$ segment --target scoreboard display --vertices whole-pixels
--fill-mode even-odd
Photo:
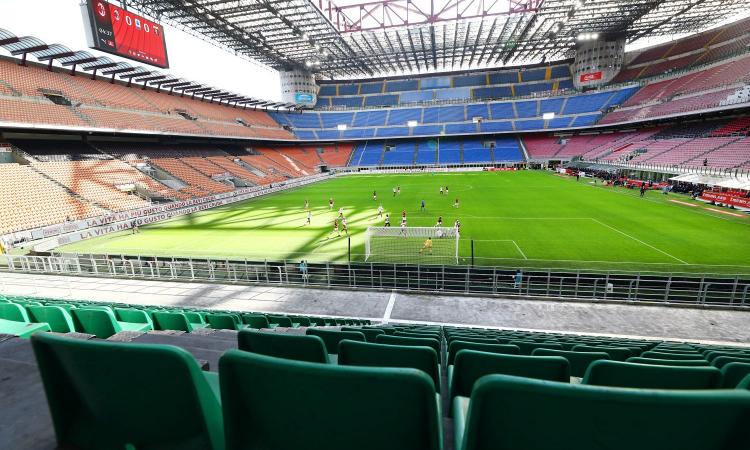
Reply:
[[[86,14],[91,25],[91,33],[87,35],[90,47],[95,49],[114,54],[140,62],[163,68],[169,67],[164,30],[161,25],[136,14],[125,10],[120,7],[103,0],[88,0],[86,7]]]

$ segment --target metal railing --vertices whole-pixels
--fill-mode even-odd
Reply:
[[[388,290],[467,295],[540,297],[630,303],[639,302],[701,306],[726,306],[750,309],[750,276],[724,276],[716,274],[656,274],[636,272],[523,268],[519,277],[517,268],[366,263],[310,263],[301,268],[299,262],[281,261],[253,261],[230,259],[212,259],[87,255],[58,256],[0,256],[0,270],[12,272],[93,276],[155,280],[173,280],[332,288]]]

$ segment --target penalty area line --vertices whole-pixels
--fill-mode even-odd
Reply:
[[[678,258],[643,241],[616,228],[602,222],[595,218],[591,218],[592,221],[596,222],[601,225],[608,228],[648,247],[673,259],[685,265],[689,265],[689,263]]]

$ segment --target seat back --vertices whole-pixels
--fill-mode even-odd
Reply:
[[[237,324],[234,316],[230,314],[219,314],[214,313],[206,315],[206,319],[211,329],[218,329],[237,330]]]
[[[92,334],[101,339],[105,339],[121,331],[121,327],[117,323],[112,311],[107,309],[83,307],[72,310],[72,314],[74,318],[80,325],[80,329],[85,333]]]
[[[557,356],[530,356],[487,353],[470,350],[462,350],[457,353],[454,363],[450,391],[450,397],[460,396],[469,397],[476,381],[484,376],[492,374],[503,374],[569,383],[570,379],[570,365],[565,358]]]
[[[329,354],[338,354],[339,342],[346,339],[364,342],[366,341],[365,336],[363,333],[356,331],[347,331],[329,330],[314,328],[307,328],[306,334],[320,337],[325,344],[326,349]]]
[[[242,316],[243,322],[251,328],[258,329],[264,328],[266,329],[271,328],[270,324],[266,316],[258,314],[243,314]]]
[[[513,340],[508,343],[518,346],[520,350],[522,355],[531,355],[533,351],[538,348],[555,349],[562,350],[563,348],[561,344],[557,343],[552,343],[540,342],[517,340]]]
[[[703,357],[699,354],[694,354],[676,353],[668,352],[648,351],[643,353],[639,356],[646,358],[662,359],[679,360],[693,360],[700,359]]]
[[[626,360],[626,362],[638,363],[640,364],[663,365],[683,367],[693,367],[708,366],[711,364],[709,362],[703,359],[689,360],[668,360],[658,359],[639,357],[631,357]]]
[[[712,389],[721,387],[722,378],[721,371],[714,367],[685,367],[650,365],[617,361],[596,361],[589,366],[582,383],[590,385],[652,389]]]
[[[582,352],[602,352],[606,353],[614,360],[620,361],[624,361],[628,358],[635,355],[631,354],[633,353],[630,349],[623,347],[602,346],[584,345],[575,345],[572,350]]]
[[[153,329],[153,322],[151,316],[147,311],[139,309],[133,308],[115,308],[114,312],[116,317],[118,321],[123,322],[145,324],[150,325]]]
[[[283,316],[279,316],[267,315],[267,318],[270,324],[274,324],[280,327],[286,327],[291,328],[293,325],[291,318]]]
[[[461,450],[553,449],[558,450],[661,450],[668,449],[691,450],[722,450],[746,448],[750,438],[750,428],[747,423],[750,412],[750,392],[730,391],[688,391],[624,389],[556,383],[494,374],[479,381],[472,394],[465,427],[458,429],[457,438],[463,437]],[[701,417],[700,424],[689,428],[685,424],[695,423],[695,417]]]
[[[280,358],[319,363],[328,363],[329,359],[323,340],[317,336],[247,330],[243,330],[238,333],[238,348],[241,350]]]
[[[455,341],[469,342],[487,344],[499,344],[498,339],[493,338],[489,338],[479,337],[467,335],[452,335],[447,338],[448,345]]]
[[[568,351],[552,349],[538,348],[532,352],[532,356],[561,356],[568,360],[570,367],[571,376],[578,377],[583,377],[591,363],[598,360],[607,360],[611,359],[607,353],[601,352],[582,352]]]
[[[459,340],[454,340],[450,342],[448,349],[448,365],[452,365],[454,363],[455,357],[458,351],[466,349],[494,353],[520,355],[520,350],[518,346],[510,344],[500,344],[494,343],[494,344],[470,342]]]
[[[439,360],[441,353],[441,345],[439,340],[432,338],[427,338],[411,337],[391,335],[380,335],[376,337],[376,343],[394,345],[428,346],[434,349],[438,355]]]
[[[750,362],[745,363],[743,362],[732,362],[722,366],[721,371],[723,376],[722,381],[722,388],[729,389],[733,389],[737,387],[743,379],[750,375]]]
[[[750,355],[746,356],[720,356],[715,358],[711,361],[711,365],[721,369],[727,364],[734,362],[750,363]]]
[[[416,369],[372,368],[318,364],[288,360],[234,350],[230,350],[221,357],[219,364],[227,446],[227,450],[245,450],[256,449],[279,450],[317,449],[334,450],[441,450],[441,429],[433,383],[425,373]]]
[[[440,387],[439,363],[437,354],[431,347],[405,346],[390,345],[344,340],[339,343],[338,364],[343,365],[378,367],[392,367],[415,368],[423,371],[431,377],[438,391]]]
[[[715,350],[705,352],[705,358],[711,362],[715,359],[722,356],[735,357],[745,357],[750,356],[750,352],[748,352],[737,350],[730,351],[726,350],[719,351]]]
[[[385,334],[384,330],[377,329],[365,328],[343,327],[342,326],[341,331],[353,331],[360,332],[364,335],[367,342],[375,342],[378,335]]]
[[[14,303],[0,303],[0,319],[2,319],[20,322],[28,323],[30,322],[29,317],[24,307],[18,304]]]
[[[74,332],[75,328],[72,316],[63,308],[56,306],[31,306],[27,308],[31,321],[39,323],[48,323],[51,331],[62,333]]]
[[[195,359],[186,351],[177,347],[152,344],[147,345],[74,339],[42,333],[32,336],[32,344],[47,397],[59,447],[95,450],[134,448],[143,449],[212,449],[219,450],[224,448],[221,410],[218,397],[210,388]]]
[[[188,319],[184,313],[158,311],[153,313],[153,318],[156,329],[163,330],[172,330],[189,332],[193,329]]]

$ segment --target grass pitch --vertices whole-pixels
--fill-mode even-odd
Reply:
[[[269,196],[206,211],[141,228],[140,234],[122,233],[89,240],[61,247],[62,252],[205,257],[224,257],[273,260],[346,261],[348,257],[348,239],[331,231],[339,207],[343,206],[351,235],[351,258],[356,261],[364,260],[364,231],[369,226],[382,226],[384,221],[376,216],[379,203],[391,216],[392,225],[398,227],[402,210],[407,210],[408,226],[434,226],[439,215],[447,227],[459,218],[462,224],[460,247],[461,263],[470,263],[472,239],[474,243],[475,264],[514,267],[538,267],[584,269],[609,269],[666,272],[750,273],[750,217],[742,214],[731,215],[683,196],[652,191],[640,199],[636,190],[600,186],[589,179],[579,181],[539,171],[346,176]],[[418,254],[419,248],[399,248],[409,263],[430,263],[430,256]],[[306,225],[305,199],[310,201],[312,224]],[[449,195],[439,195],[440,185],[449,187]],[[394,197],[391,190],[396,186],[401,186],[401,194]],[[328,209],[329,196],[335,200],[334,211]],[[460,200],[460,208],[452,207],[457,196]],[[426,211],[420,211],[421,200],[426,202]],[[377,202],[372,199],[373,189],[378,192]]]

